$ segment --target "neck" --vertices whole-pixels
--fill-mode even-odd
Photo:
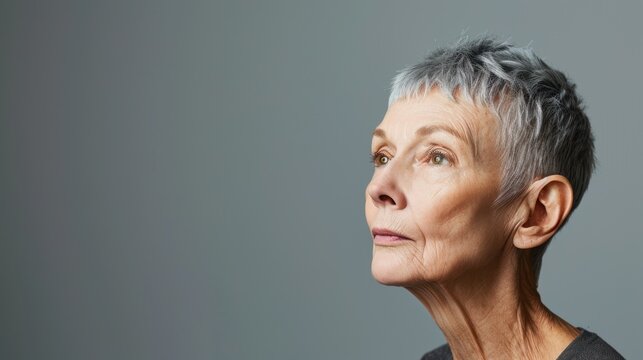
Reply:
[[[405,287],[420,300],[430,313],[444,334],[455,359],[555,359],[581,331],[558,317],[543,305],[536,289],[536,282],[525,254],[517,250],[510,256],[504,256],[505,263],[496,263],[449,281],[424,283]]]

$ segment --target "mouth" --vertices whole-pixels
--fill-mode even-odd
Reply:
[[[385,246],[396,245],[403,243],[406,241],[413,241],[405,235],[388,229],[382,228],[373,228],[372,231],[373,238],[373,242],[377,245],[381,245]]]

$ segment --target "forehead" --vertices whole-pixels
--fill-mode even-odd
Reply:
[[[488,152],[493,145],[497,131],[497,122],[489,110],[484,107],[474,104],[462,99],[456,102],[443,95],[441,91],[434,89],[426,95],[396,101],[389,107],[382,121],[374,133],[383,133],[379,130],[384,131],[389,139],[397,143],[412,141],[420,129],[437,128],[450,132],[471,147],[474,157],[478,157],[480,151]]]

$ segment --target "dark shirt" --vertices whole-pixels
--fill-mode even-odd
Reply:
[[[624,360],[623,356],[596,334],[578,326],[578,328],[581,332],[563,351],[556,360]],[[427,353],[422,356],[421,360],[452,360],[452,354],[447,343]]]

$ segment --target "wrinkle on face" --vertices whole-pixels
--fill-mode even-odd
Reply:
[[[400,208],[389,207],[376,203],[367,196],[366,211],[369,222],[373,226],[384,224],[403,229],[417,241],[402,246],[385,249],[374,247],[373,270],[400,268],[389,278],[398,278],[403,283],[429,279],[434,280],[450,277],[486,261],[483,257],[498,249],[496,220],[492,211],[492,204],[499,187],[500,162],[495,147],[496,121],[486,110],[465,102],[455,103],[435,91],[423,98],[401,100],[391,105],[378,129],[385,131],[386,140],[378,136],[373,138],[373,152],[382,149],[392,156],[387,164],[375,169],[372,181],[383,191],[394,191],[399,194]],[[417,147],[424,143],[443,148],[458,158],[453,164],[437,167],[412,161],[418,153]],[[420,127],[445,124],[465,138],[464,142],[445,132],[430,134],[425,138],[415,139],[415,133]]]

